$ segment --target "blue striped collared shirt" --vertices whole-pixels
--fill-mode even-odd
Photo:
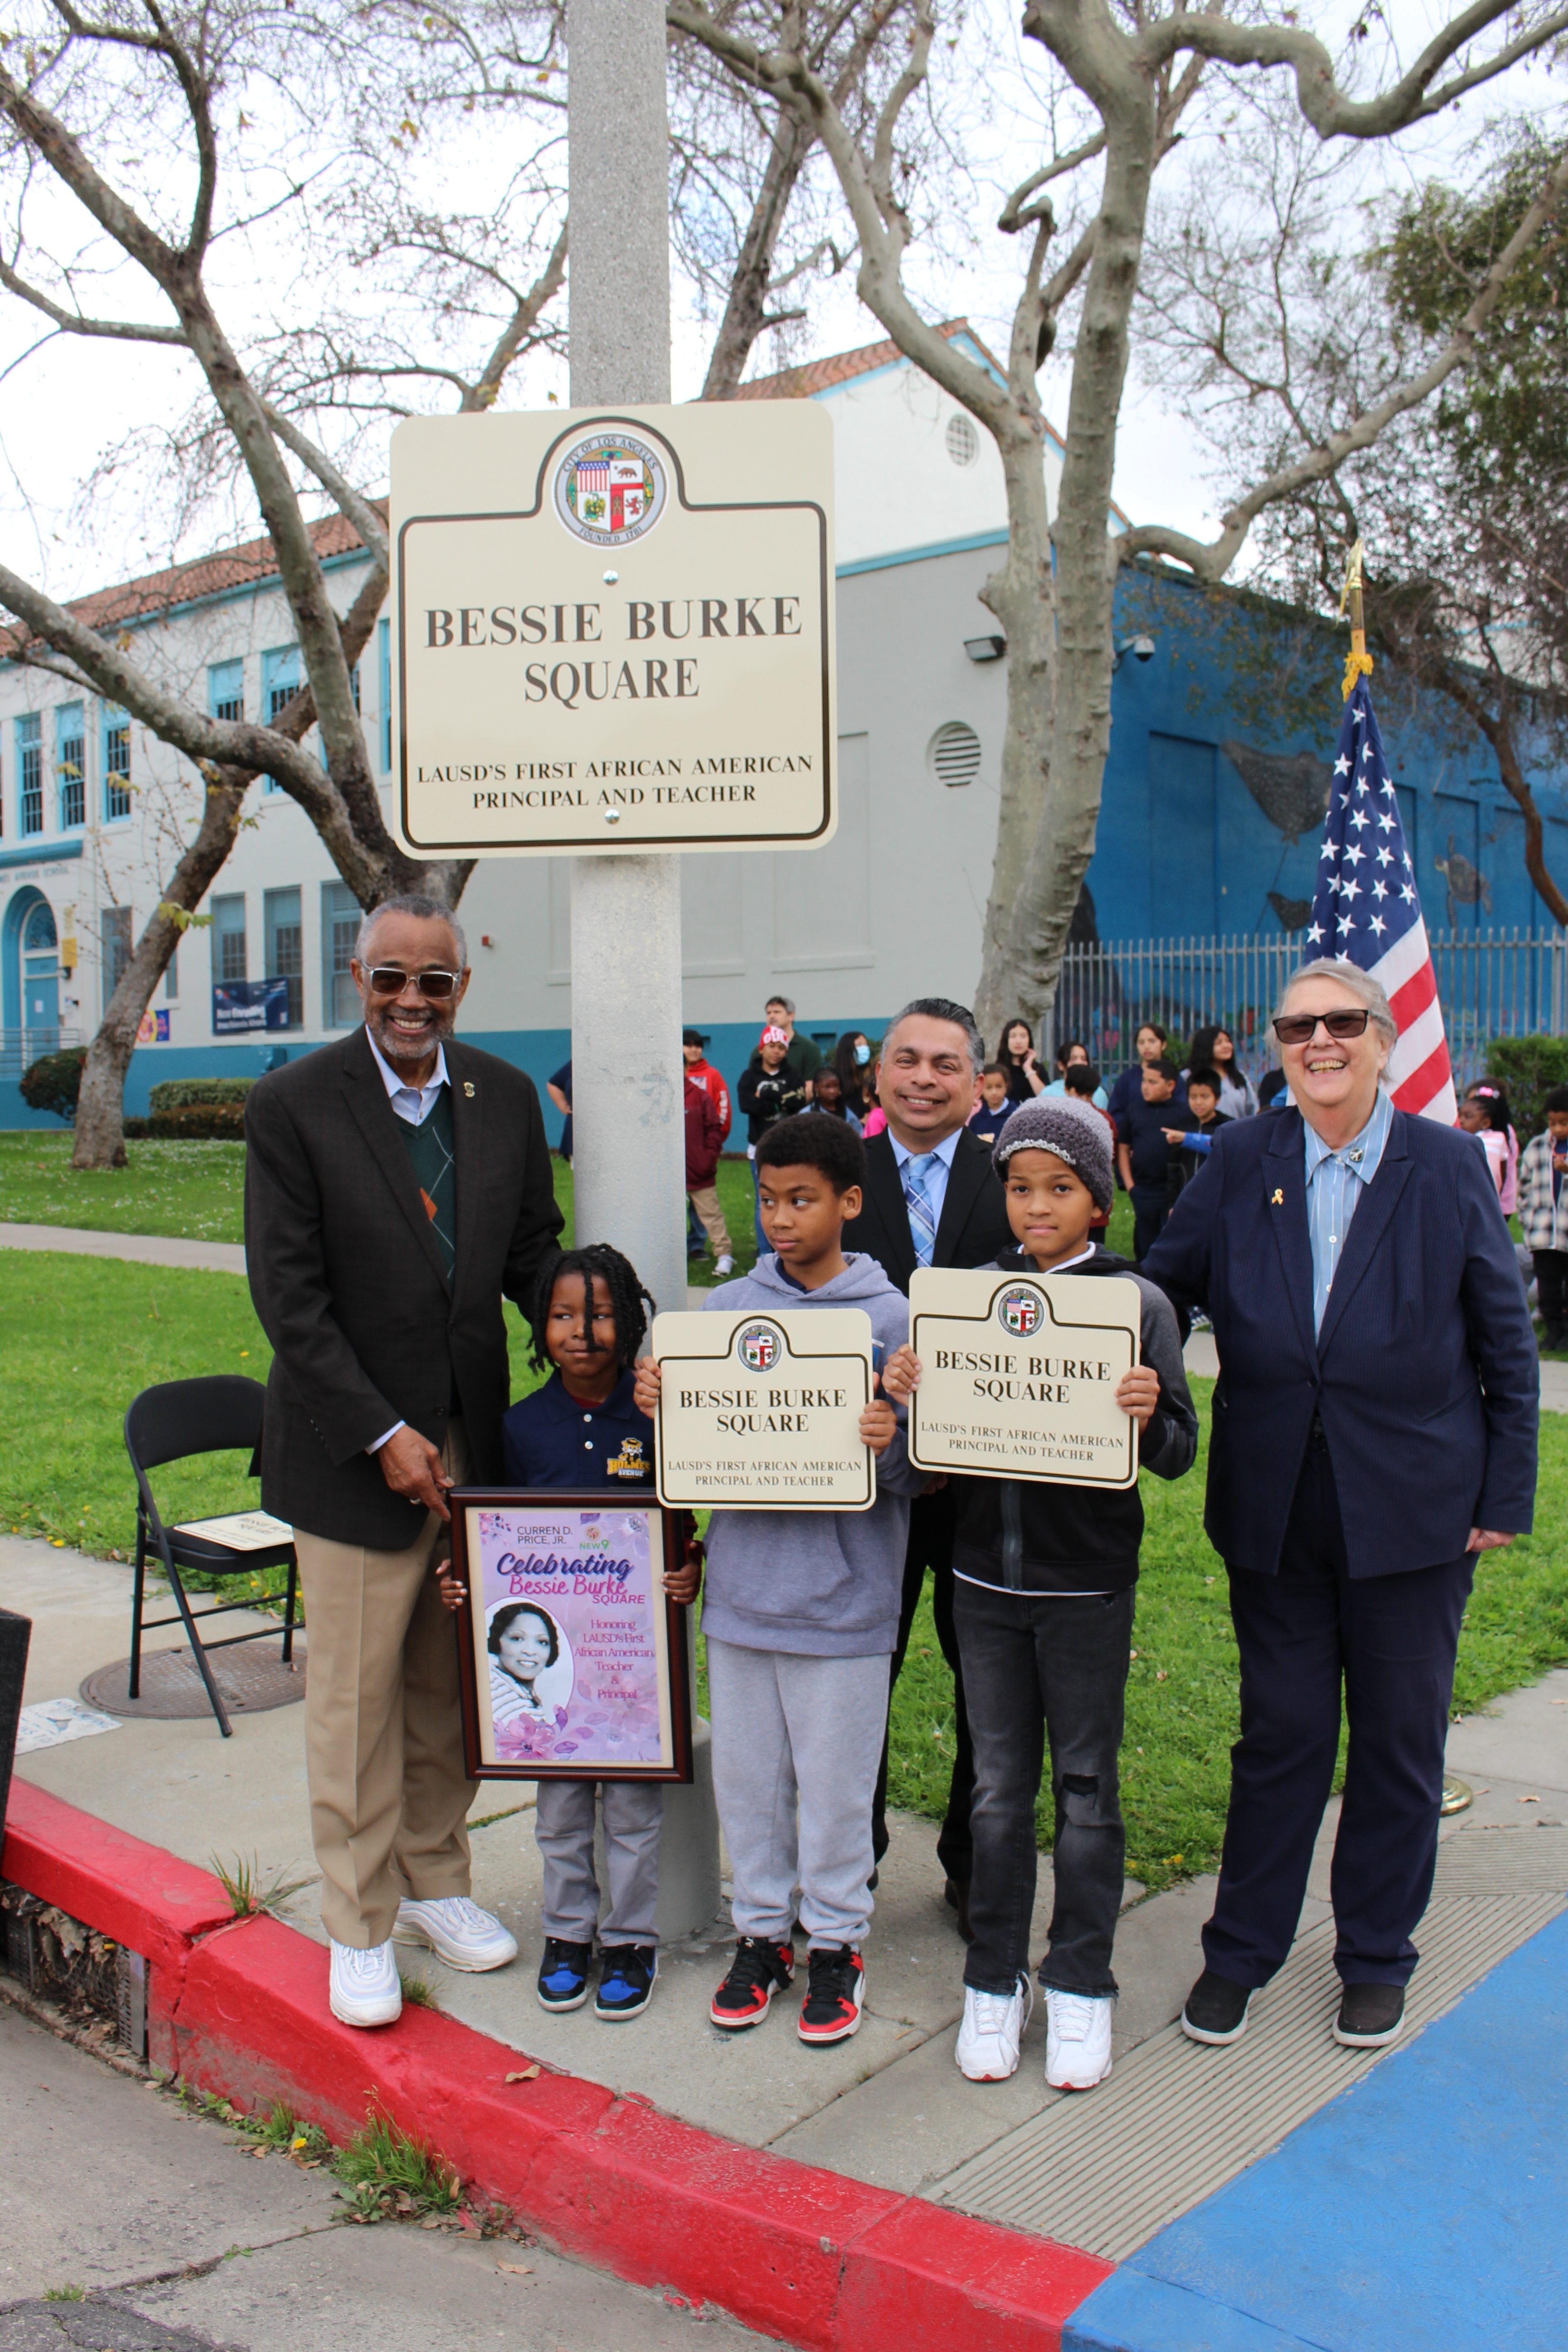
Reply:
[[[1305,1179],[1313,1275],[1314,1329],[1321,1330],[1333,1279],[1363,1186],[1370,1184],[1378,1171],[1391,1129],[1393,1106],[1390,1097],[1380,1088],[1373,1113],[1360,1133],[1346,1146],[1332,1150],[1305,1121]]]

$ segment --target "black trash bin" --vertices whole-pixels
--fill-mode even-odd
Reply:
[[[5,1821],[30,1637],[30,1619],[0,1608],[0,1835]]]

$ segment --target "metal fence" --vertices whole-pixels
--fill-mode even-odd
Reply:
[[[35,1029],[0,1029],[0,1080],[18,1080],[28,1065],[44,1055],[80,1046],[84,1041],[79,1028],[58,1024]]]
[[[1059,1041],[1081,1037],[1097,1066],[1112,1071],[1131,1061],[1137,1026],[1152,1018],[1184,1042],[1204,1024],[1221,1024],[1232,1034],[1243,1066],[1256,1076],[1278,1061],[1268,1023],[1284,982],[1308,958],[1298,939],[1285,934],[1268,937],[1216,937],[1074,944],[1065,954],[1047,1042],[1053,1055]],[[1456,1079],[1461,1087],[1480,1073],[1494,1037],[1568,1031],[1568,935],[1533,936],[1515,929],[1432,934],[1431,944]]]

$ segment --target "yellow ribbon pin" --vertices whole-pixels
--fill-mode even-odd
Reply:
[[[1283,1205],[1283,1192],[1281,1189],[1276,1189],[1271,1197],[1271,1205]]]
[[[463,1091],[466,1097],[474,1098],[476,1090],[474,1084],[468,1081],[463,1081]]]

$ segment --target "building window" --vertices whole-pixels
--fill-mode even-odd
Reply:
[[[390,621],[383,618],[378,625],[378,677],[380,702],[381,765],[384,772],[390,772],[393,762],[393,719],[391,677]]]
[[[361,1019],[361,1003],[350,968],[362,919],[362,910],[353,892],[340,881],[322,884],[322,945],[324,1026],[338,1028],[354,1026]]]
[[[81,829],[85,824],[85,743],[83,707],[79,702],[61,706],[57,714],[57,768],[59,793],[60,824],[64,830]]]
[[[244,666],[242,660],[237,658],[211,665],[208,669],[209,712],[215,719],[238,723],[244,719]]]
[[[171,1003],[177,999],[179,992],[178,971],[178,950],[177,945],[171,952],[165,968],[164,983],[165,1001]]]
[[[214,985],[247,980],[246,899],[242,894],[216,898],[211,901]]]
[[[285,980],[288,984],[288,1028],[303,1026],[303,945],[300,888],[295,887],[267,891],[264,896],[264,916],[267,980]]]
[[[106,706],[104,713],[104,765],[105,816],[107,821],[121,821],[131,815],[131,732],[129,716],[116,706]]]
[[[41,834],[44,828],[44,803],[42,775],[41,719],[37,714],[30,714],[16,719],[16,737],[21,800],[20,833],[25,836]]]
[[[966,467],[973,463],[978,455],[979,442],[976,428],[969,416],[962,412],[954,412],[949,418],[945,431],[945,445],[951,459],[957,466]]]
[[[300,689],[302,681],[299,647],[293,646],[264,652],[262,658],[263,716],[265,724],[271,725]],[[263,789],[268,795],[283,789],[277,779],[268,775]]]
[[[100,919],[102,970],[102,1000],[105,1012],[132,957],[132,912],[129,907],[116,907],[101,910]]]

